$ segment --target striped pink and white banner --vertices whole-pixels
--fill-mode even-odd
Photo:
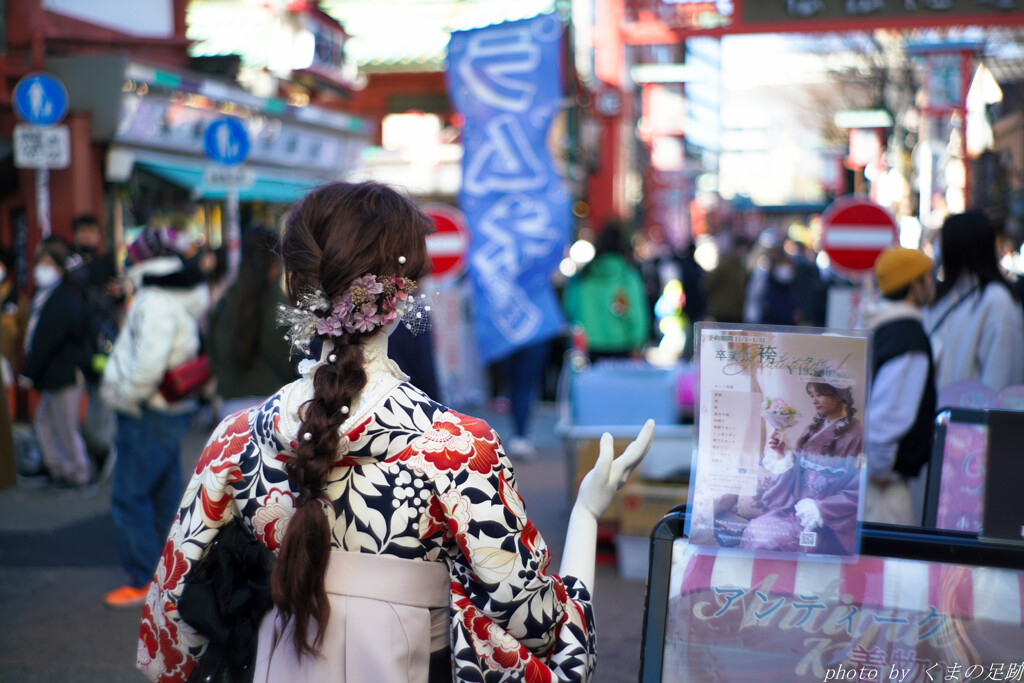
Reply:
[[[737,588],[752,591],[769,584],[771,596],[795,597],[817,595],[824,599],[849,596],[849,603],[865,607],[880,607],[927,613],[933,605],[949,616],[1024,626],[1024,571],[984,567],[975,567],[866,556],[859,556],[854,563],[817,559],[792,559],[720,553],[717,549],[698,549],[680,538],[675,544],[670,596],[724,588]],[[830,586],[834,586],[831,597],[820,594]]]

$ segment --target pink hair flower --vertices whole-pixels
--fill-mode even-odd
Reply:
[[[321,318],[317,320],[317,330],[318,334],[326,336],[340,336],[342,333],[342,324],[336,314],[333,314],[325,318]]]

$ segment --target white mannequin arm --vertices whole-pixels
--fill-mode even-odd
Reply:
[[[618,458],[614,458],[614,443],[611,434],[603,433],[600,442],[599,456],[594,467],[583,479],[569,520],[563,553],[560,574],[574,576],[583,582],[593,596],[596,552],[597,520],[609,506],[615,493],[624,483],[649,450],[652,441],[655,424],[653,420],[648,420],[637,437]]]

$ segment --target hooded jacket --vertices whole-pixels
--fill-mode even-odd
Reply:
[[[594,259],[585,271],[568,283],[565,298],[566,313],[572,322],[581,324],[586,332],[589,348],[598,352],[628,352],[640,349],[647,340],[650,321],[649,304],[643,282],[638,270],[620,254],[609,252]]]
[[[199,274],[189,272],[178,256],[162,256],[143,261],[132,267],[127,273],[132,286],[137,289],[104,371],[101,392],[108,404],[117,411],[132,416],[139,416],[144,406],[164,413],[183,413],[195,409],[195,399],[185,399],[171,404],[157,391],[167,370],[193,358],[199,353],[200,343],[199,319],[204,315],[209,305],[209,290]]]

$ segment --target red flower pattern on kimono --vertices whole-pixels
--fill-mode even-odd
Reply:
[[[450,572],[452,597],[451,643],[455,681],[589,681],[594,667],[593,611],[587,590],[576,579],[546,575],[551,558],[544,541],[529,519],[496,433],[486,422],[444,408],[410,385],[402,384],[346,435],[329,475],[328,487],[332,547],[339,550],[385,554],[406,559],[445,563]],[[177,602],[189,573],[230,515],[239,515],[260,542],[276,552],[285,536],[297,493],[285,473],[285,463],[293,456],[296,435],[282,433],[281,404],[284,390],[259,406],[226,419],[215,431],[189,484],[173,526],[148,600],[140,633],[138,665],[152,681],[183,683],[208,641],[179,618]]]
[[[186,680],[195,664],[194,660],[189,659],[177,648],[178,628],[174,621],[167,619],[160,619],[147,603],[143,608],[140,630],[139,659],[141,665],[145,657],[147,664],[155,665],[163,674],[157,680],[161,682],[180,681]]]
[[[256,537],[272,551],[277,552],[281,547],[288,521],[295,510],[295,496],[289,491],[283,491],[277,488],[272,488],[264,500],[263,506],[256,511],[253,522],[253,529]]]
[[[172,539],[168,539],[164,547],[155,578],[158,585],[165,590],[176,589],[188,568],[188,563],[183,552],[175,545]]]
[[[206,470],[218,472],[231,466],[233,457],[240,455],[249,443],[250,433],[248,411],[242,411],[228,418],[222,425],[223,429],[217,430],[196,465],[195,473],[199,474]]]

